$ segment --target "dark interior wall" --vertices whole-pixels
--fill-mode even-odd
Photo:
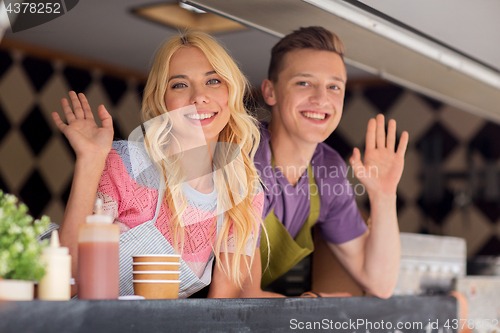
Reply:
[[[401,231],[437,234],[466,238],[469,257],[479,254],[500,254],[500,182],[499,178],[500,140],[500,127],[488,121],[393,85],[379,82],[353,84],[348,89],[345,100],[344,113],[338,128],[326,142],[333,147],[347,160],[355,146],[363,149],[367,121],[381,112],[388,118],[394,118],[398,124],[398,137],[403,129],[411,133],[404,173],[398,189],[398,214]],[[89,66],[75,65],[69,61],[58,59],[40,59],[35,52],[5,47],[0,50],[0,188],[17,195],[27,204],[34,216],[49,215],[55,223],[61,221],[70,186],[75,157],[65,139],[54,126],[50,115],[52,111],[61,112],[60,101],[70,89],[85,93],[94,111],[99,104],[104,104],[113,116],[116,137],[126,139],[131,130],[138,126],[143,81],[132,75],[117,75],[115,71]],[[366,195],[359,195],[358,202],[360,207],[368,210]],[[351,177],[354,186],[358,182]],[[259,117],[266,116],[262,110]]]

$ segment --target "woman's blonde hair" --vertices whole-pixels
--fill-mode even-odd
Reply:
[[[252,260],[247,266],[249,271],[253,258],[253,253],[257,242],[259,229],[262,224],[261,216],[253,209],[252,202],[260,185],[257,171],[253,163],[255,153],[259,144],[260,136],[255,118],[248,114],[242,101],[248,88],[248,81],[225,49],[207,34],[200,32],[188,32],[179,36],[171,38],[159,49],[145,87],[141,113],[144,123],[158,117],[162,119],[157,126],[151,126],[146,132],[146,144],[153,161],[158,161],[157,166],[162,173],[167,184],[164,197],[169,209],[172,213],[170,226],[175,250],[182,252],[184,241],[184,225],[182,218],[187,205],[186,197],[182,192],[182,184],[185,179],[178,158],[165,158],[164,150],[178,142],[171,132],[172,127],[165,101],[169,74],[169,67],[172,56],[178,49],[186,47],[195,47],[202,51],[216,72],[226,82],[228,89],[228,105],[230,112],[230,119],[219,135],[219,141],[228,144],[218,144],[212,161],[216,169],[215,185],[218,195],[217,202],[218,214],[224,214],[224,222],[215,243],[214,250],[217,263],[225,272],[220,259],[220,252],[226,253],[232,221],[232,235],[235,249],[233,258],[230,263],[226,254],[225,266],[229,269],[228,275],[232,281],[241,287],[244,275],[240,272],[241,256],[245,254],[245,245],[253,236]]]

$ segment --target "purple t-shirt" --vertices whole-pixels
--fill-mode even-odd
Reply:
[[[367,229],[355,201],[355,194],[352,187],[346,178],[347,172],[352,172],[351,168],[347,169],[344,161],[336,151],[324,143],[319,143],[315,151],[311,163],[318,189],[312,188],[312,193],[319,190],[320,200],[320,214],[317,222],[322,236],[326,241],[337,244],[343,243],[361,236]],[[304,171],[296,186],[291,185],[281,171],[273,172],[271,163],[270,137],[266,124],[261,124],[261,141],[254,162],[261,178],[266,187],[263,214],[264,219],[274,208],[274,214],[284,225],[292,237],[295,238],[306,221],[310,211],[309,186],[309,178],[306,170]]]

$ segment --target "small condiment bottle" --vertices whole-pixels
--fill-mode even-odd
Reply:
[[[78,299],[118,299],[119,293],[119,226],[112,223],[114,218],[102,214],[102,200],[97,198],[96,205],[97,210],[96,214],[88,216],[85,224],[79,225],[78,246]]]
[[[42,300],[62,301],[70,299],[71,259],[68,248],[60,246],[58,231],[54,230],[51,235],[50,246],[45,248],[40,258],[45,264],[46,273],[39,283],[38,286],[38,298]]]

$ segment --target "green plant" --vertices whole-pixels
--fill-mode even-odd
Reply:
[[[39,220],[33,221],[33,217],[27,214],[28,208],[24,203],[17,204],[18,200],[13,194],[5,194],[0,189],[0,276],[5,279],[14,279],[39,281],[45,273],[45,268],[40,258],[43,248],[47,246],[47,241],[39,242],[36,237],[45,230],[50,222],[49,217],[44,216]]]

